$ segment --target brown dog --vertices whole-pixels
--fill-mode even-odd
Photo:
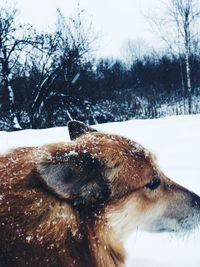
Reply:
[[[0,249],[2,265],[16,267],[30,266],[35,267],[46,267],[115,267],[124,266],[125,254],[121,241],[134,229],[159,232],[164,231],[185,231],[195,228],[200,220],[200,200],[198,196],[168,179],[159,169],[154,160],[153,156],[140,145],[123,137],[99,133],[79,122],[73,121],[68,124],[72,142],[55,144],[32,148],[20,148],[0,157]]]

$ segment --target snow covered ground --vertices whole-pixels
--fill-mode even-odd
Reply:
[[[118,134],[126,136],[139,142],[147,148],[154,152],[157,156],[160,167],[168,176],[193,191],[200,195],[200,115],[184,116],[170,117],[154,120],[134,120],[125,122],[101,124],[94,127],[105,132]],[[137,232],[132,234],[125,244],[128,252],[127,267],[189,267],[200,267],[200,231],[197,230],[190,235],[178,236],[166,234],[152,234]],[[56,128],[40,130],[26,130],[12,133],[0,132],[0,152],[4,153],[10,148],[22,146],[32,146],[61,141],[67,141],[69,138],[67,127]]]

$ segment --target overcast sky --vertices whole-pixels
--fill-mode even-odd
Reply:
[[[52,28],[56,19],[56,12],[57,8],[60,8],[63,14],[67,16],[72,16],[78,4],[85,10],[85,16],[92,20],[95,32],[101,37],[99,40],[99,55],[108,56],[120,56],[122,52],[122,48],[127,40],[143,40],[150,45],[157,45],[158,39],[156,39],[156,35],[152,31],[144,15],[159,8],[159,0],[14,0],[7,0],[8,3],[13,2],[20,11],[20,21],[32,24],[39,29],[45,30],[49,27]],[[6,0],[0,0],[1,5]]]

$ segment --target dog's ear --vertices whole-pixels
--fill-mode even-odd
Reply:
[[[51,164],[51,162],[40,164],[37,169],[38,174],[39,172],[39,177],[46,189],[54,194],[59,198],[67,200],[75,206],[85,206],[92,207],[96,205],[104,202],[109,197],[110,193],[109,187],[108,183],[102,174],[103,167],[99,160],[91,155],[87,152],[88,153],[68,153],[70,154],[65,162],[60,162]]]
[[[72,141],[73,140],[88,132],[96,132],[96,130],[88,126],[81,122],[74,120],[70,121],[68,123],[69,134]]]

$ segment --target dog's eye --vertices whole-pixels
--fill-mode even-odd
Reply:
[[[155,190],[157,187],[158,189],[158,187],[161,183],[160,179],[158,178],[156,178],[152,180],[147,184],[146,183],[145,187],[151,190]]]

